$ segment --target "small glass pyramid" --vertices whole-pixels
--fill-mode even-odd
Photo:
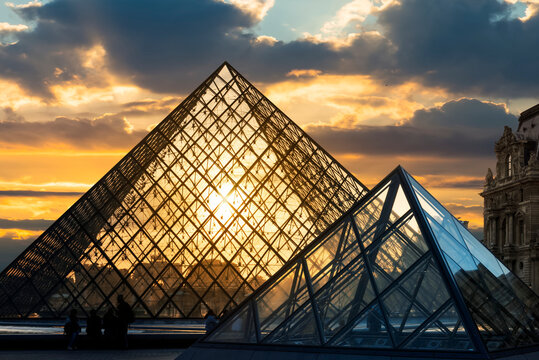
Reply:
[[[0,274],[0,318],[63,317],[74,307],[83,315],[94,309],[103,314],[120,293],[132,305],[137,317],[160,318],[202,318],[210,309],[216,314],[234,307],[278,270],[290,258],[338,218],[366,193],[366,188],[234,69],[225,62],[140,142],[111,170]]]
[[[321,353],[328,354],[351,350],[367,350],[372,354],[405,354],[448,353],[470,354],[475,358],[488,358],[490,352],[524,347],[539,344],[539,298],[500,262],[402,168],[398,167],[355,205],[352,209],[291,260],[276,274],[247,299],[212,332],[196,345],[195,353],[211,345],[257,344],[268,350],[279,348],[326,349]]]

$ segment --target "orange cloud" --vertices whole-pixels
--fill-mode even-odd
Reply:
[[[78,198],[78,196],[72,197],[52,197],[46,198],[24,197],[0,197],[0,218],[5,219],[41,219],[39,218],[55,219],[65,212]]]
[[[22,241],[24,241],[34,239],[38,237],[43,231],[35,231],[20,229],[0,229],[0,238],[9,238],[13,240]]]
[[[323,74],[315,74],[313,70],[299,70],[292,75],[304,75],[308,74],[313,77],[307,78],[301,76],[295,79],[265,86],[264,93],[295,121],[301,124],[318,123],[330,123],[337,126],[348,127],[361,124],[393,125],[411,117],[415,111],[442,101],[446,101],[448,95],[444,90],[436,88],[428,88],[418,83],[410,82],[398,85],[382,83],[367,75],[351,75],[343,76]]]
[[[292,70],[285,75],[288,77],[293,76],[297,78],[302,77],[314,77],[320,75],[322,72],[320,70],[312,69],[296,69]]]

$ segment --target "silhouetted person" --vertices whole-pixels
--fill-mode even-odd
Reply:
[[[134,314],[130,306],[125,301],[122,295],[118,295],[118,334],[120,346],[124,348],[128,348],[128,341],[127,336],[128,328],[129,324],[134,321]]]
[[[89,343],[94,347],[98,346],[101,340],[102,330],[102,320],[97,314],[96,310],[91,310],[90,315],[87,320],[86,332],[88,337]]]
[[[115,342],[116,336],[117,338],[118,319],[116,315],[113,307],[110,307],[103,317],[103,325],[105,341],[108,346],[112,346]]]
[[[76,309],[72,309],[68,317],[64,326],[64,333],[68,340],[68,344],[67,349],[70,350],[76,349],[76,341],[81,329],[78,322],[77,311]]]
[[[206,333],[210,332],[212,330],[217,326],[218,322],[218,320],[215,315],[213,311],[210,309],[206,315],[205,318],[205,327]]]

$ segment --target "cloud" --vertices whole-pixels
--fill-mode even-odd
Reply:
[[[481,212],[482,214],[483,208],[481,205],[465,205],[457,203],[445,203],[444,206],[451,212],[461,212],[465,211],[470,212]]]
[[[42,3],[38,1],[35,0],[24,4],[15,4],[10,2],[6,2],[5,5],[15,10],[20,9],[24,9],[37,8],[42,6]]]
[[[143,115],[147,115],[150,113],[159,113],[166,112],[167,114],[175,108],[183,99],[176,97],[165,97],[161,99],[144,99],[125,103],[121,104],[122,110],[115,115],[118,116]]]
[[[41,231],[46,230],[55,220],[35,219],[12,220],[6,219],[0,219],[0,229],[21,229],[26,230]]]
[[[328,74],[369,74],[394,85],[420,79],[427,86],[443,87],[459,94],[479,94],[503,98],[533,94],[539,90],[539,69],[533,60],[539,56],[539,48],[531,46],[539,41],[539,16],[531,14],[525,22],[511,15],[517,5],[495,0],[409,0],[376,2],[377,6],[362,0],[350,1],[326,26],[328,32],[334,32],[370,14],[378,18],[377,31],[362,31],[356,34],[347,33],[346,41],[328,40],[313,36],[286,43],[254,34],[255,27],[273,5],[273,1],[217,0],[156,1],[144,0],[93,1],[75,0],[54,0],[45,4],[12,7],[22,18],[35,24],[34,29],[16,33],[17,43],[0,48],[0,76],[15,81],[28,92],[51,100],[56,95],[49,89],[55,84],[75,81],[100,84],[99,73],[87,65],[86,52],[97,47],[101,48],[104,65],[106,70],[143,88],[162,93],[183,93],[191,90],[224,60],[228,60],[254,82],[273,82],[284,79],[294,69],[311,69]]]
[[[352,0],[341,7],[333,17],[322,26],[321,31],[324,35],[337,36],[343,35],[341,33],[349,24],[354,23],[363,22],[372,11],[377,8],[372,0]]]
[[[275,0],[228,0],[229,3],[233,4],[255,18],[259,21],[263,19],[266,15],[269,10],[274,6]]]
[[[28,30],[28,26],[23,24],[19,24],[15,25],[4,22],[0,22],[0,35],[2,35],[10,33],[15,33],[24,31]]]
[[[536,66],[539,55],[539,47],[531,45],[539,43],[539,17],[535,15],[524,22],[512,15],[513,5],[495,0],[402,0],[387,8],[379,13],[379,23],[384,29],[384,34],[396,47],[395,58],[398,68],[389,77],[395,79],[407,79],[419,76],[426,85],[442,86],[454,92],[480,93],[486,95],[502,97],[515,96],[527,96],[539,92],[539,67]]]
[[[68,192],[48,191],[44,191],[22,190],[0,190],[0,196],[19,197],[45,197],[54,196],[67,197],[80,196],[85,193],[79,192]]]
[[[357,126],[349,129],[350,121],[345,122],[345,127],[334,125],[312,125],[307,127],[307,131],[327,149],[331,152],[339,154],[392,155],[404,155],[442,157],[492,157],[494,143],[499,137],[504,124],[516,124],[516,116],[508,114],[503,106],[471,99],[462,99],[446,103],[441,106],[417,111],[401,126]]]
[[[411,126],[361,126],[351,129],[325,125],[315,125],[307,127],[307,132],[323,145],[322,146],[332,153],[346,154],[355,153],[370,155],[409,155],[424,156],[428,154],[432,156],[447,156],[451,157],[474,156],[491,156],[495,138],[478,136],[457,131],[440,131],[432,129],[423,129]]]
[[[22,240],[17,240],[14,238],[14,234],[7,234],[0,237],[0,247],[2,250],[0,253],[0,272],[15,259],[19,254],[23,252],[25,248],[31,244],[33,240],[32,239]]]
[[[294,69],[285,75],[289,77],[294,77],[298,78],[303,77],[315,77],[321,74],[321,70],[311,69]]]
[[[12,107],[4,107],[3,109],[4,115],[4,119],[2,120],[9,122],[22,122],[25,120],[23,116],[14,111]]]
[[[444,103],[443,106],[426,109],[417,110],[408,123],[417,127],[432,127],[475,130],[492,131],[498,133],[506,126],[516,125],[517,120],[516,116],[509,114],[504,104],[496,104],[488,102],[483,102],[476,99],[462,98],[464,99],[455,100]]]
[[[94,119],[59,117],[50,122],[6,121],[0,122],[0,144],[5,148],[22,146],[33,147],[64,148],[66,147],[84,149],[121,149],[130,148],[143,138],[147,130],[133,130],[131,125],[126,119],[115,115],[106,114]]]
[[[18,43],[0,48],[0,76],[16,81],[27,91],[50,99],[55,97],[49,88],[55,84],[72,81],[88,81],[98,75],[85,65],[85,52],[97,46],[102,47],[107,70],[140,86],[156,92],[179,93],[191,90],[224,60],[228,60],[254,81],[268,82],[286,78],[286,74],[295,69],[312,69],[337,73],[349,73],[383,71],[392,67],[392,47],[389,41],[375,31],[354,35],[345,46],[338,47],[330,41],[317,42],[312,39],[302,39],[286,43],[279,41],[262,41],[250,31],[261,17],[239,5],[242,1],[233,4],[212,0],[168,1],[132,0],[112,1],[55,0],[38,7],[14,9],[21,17],[36,24],[34,29],[17,35]],[[258,1],[255,5],[265,8],[272,2]]]
[[[484,177],[469,177],[453,176],[449,177],[445,175],[431,176],[433,175],[425,175],[426,180],[424,183],[429,185],[429,187],[455,188],[465,188],[467,189],[472,188],[481,189],[484,184]]]

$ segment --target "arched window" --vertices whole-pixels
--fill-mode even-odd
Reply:
[[[506,168],[505,166],[506,172],[506,176],[508,177],[512,176],[512,156],[510,155],[508,155],[506,161]]]

